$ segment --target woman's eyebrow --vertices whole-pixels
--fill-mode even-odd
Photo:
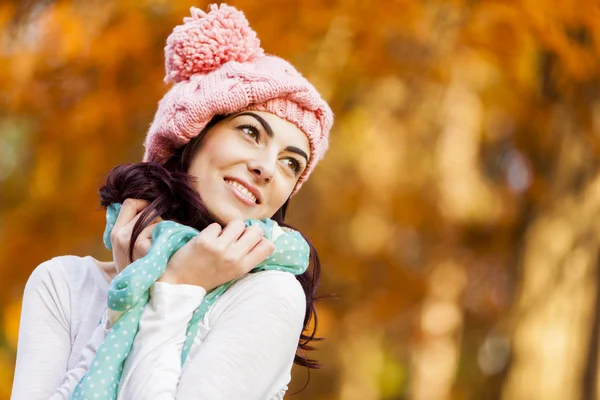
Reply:
[[[271,139],[274,135],[274,132],[268,122],[260,116],[252,112],[243,112],[236,115],[236,117],[245,115],[250,116],[256,119],[260,123],[267,134]],[[287,151],[295,153],[305,158],[308,164],[308,155],[304,151],[299,148],[295,146],[289,146],[284,149]]]
[[[268,122],[258,115],[254,113],[250,112],[243,112],[238,114],[237,113],[236,117],[245,115],[250,116],[254,118],[261,124],[263,128],[266,132],[269,137],[271,138],[275,135],[271,127],[268,123]]]
[[[295,153],[305,158],[306,162],[307,164],[308,162],[308,156],[304,151],[297,147],[293,146],[289,146],[284,149],[287,151]]]

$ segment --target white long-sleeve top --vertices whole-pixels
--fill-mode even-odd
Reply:
[[[119,389],[119,399],[182,399],[231,400],[246,399],[281,399],[286,391],[305,312],[305,297],[302,287],[292,274],[279,271],[264,271],[241,277],[218,299],[204,317],[185,364],[181,366],[181,350],[185,340],[187,323],[206,293],[200,286],[155,283],[150,292],[150,299],[142,315],[139,330],[125,364]],[[92,257],[63,256],[54,258],[39,265],[29,278],[24,291],[12,400],[49,400],[68,399],[78,382],[86,374],[99,346],[110,331],[111,321],[105,309],[109,282]]]

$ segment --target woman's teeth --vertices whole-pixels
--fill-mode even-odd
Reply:
[[[252,201],[256,203],[256,198],[246,187],[239,183],[238,182],[226,180],[227,183],[231,185],[235,188],[242,194]]]

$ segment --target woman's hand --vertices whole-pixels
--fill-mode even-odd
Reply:
[[[129,249],[133,228],[139,217],[141,212],[149,205],[149,201],[138,199],[126,199],[123,203],[118,216],[111,233],[110,238],[112,246],[113,259],[117,273],[120,273],[123,269],[134,261],[145,256],[148,252],[152,243],[152,233],[158,222],[162,221],[162,218],[156,217],[153,222],[144,229],[137,238],[133,250],[133,260],[129,260]]]
[[[165,272],[157,281],[178,284],[188,284],[201,286],[207,291],[227,282],[240,277],[248,272],[274,252],[274,244],[263,236],[262,230],[257,226],[246,227],[245,223],[240,220],[233,220],[223,230],[218,223],[211,224],[173,254],[169,261]]]

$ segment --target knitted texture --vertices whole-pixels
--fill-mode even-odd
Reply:
[[[161,221],[154,229],[152,237],[152,245],[147,255],[126,267],[111,281],[107,298],[108,308],[121,315],[104,341],[99,347],[87,373],[79,382],[71,395],[71,399],[116,399],[124,364],[134,342],[144,308],[149,298],[149,289],[164,272],[170,257],[179,249],[199,233],[196,229],[171,221]],[[279,270],[297,275],[304,273],[308,267],[309,259],[309,247],[301,234],[293,230],[284,230],[271,220],[246,220],[246,226],[257,225],[262,229],[265,237],[274,242],[275,252],[251,271]],[[181,356],[183,366],[198,330],[199,323],[218,298],[226,291],[234,281],[230,281],[208,292],[201,303],[192,314],[187,328],[186,337]],[[107,209],[107,221],[104,237],[105,246],[111,250],[110,235],[122,204],[111,204]]]
[[[263,55],[264,53],[256,34],[249,26],[248,22],[242,13],[231,7],[224,5],[219,6],[211,5],[211,12],[207,13],[194,7],[190,9],[192,16],[184,18],[184,24],[176,27],[167,40],[167,45],[165,49],[165,65],[167,73],[164,82],[177,82],[189,79],[193,74],[210,72],[226,62],[231,61],[245,62],[254,57]]]
[[[208,14],[192,7],[190,17],[184,19],[184,24],[176,27],[168,39],[165,49],[166,81],[175,83],[161,100],[144,142],[145,150],[143,161],[166,162],[175,150],[195,138],[215,115],[228,115],[249,110],[269,112],[292,123],[306,134],[310,147],[310,159],[292,194],[298,190],[328,149],[328,135],[333,123],[333,115],[329,106],[311,84],[288,62],[278,57],[264,54],[256,34],[250,27],[243,13],[227,5],[212,5]]]

